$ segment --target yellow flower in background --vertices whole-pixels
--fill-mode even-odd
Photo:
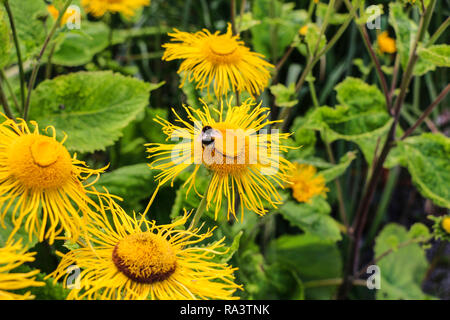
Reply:
[[[319,195],[326,196],[326,194],[329,190],[325,185],[325,180],[323,176],[319,174],[314,166],[310,165],[295,163],[295,167],[292,172],[291,183],[290,187],[293,191],[293,196],[297,201],[302,202],[309,202],[314,196]]]
[[[442,227],[449,235],[450,233],[450,216],[446,217],[444,217],[442,221]]]
[[[21,240],[14,243],[12,242],[7,243],[4,247],[0,248],[0,300],[18,300],[33,299],[34,297],[28,292],[24,294],[18,294],[11,291],[38,286],[44,286],[45,282],[39,282],[35,280],[34,276],[39,273],[39,270],[23,273],[14,272],[14,269],[26,262],[31,262],[35,260],[34,255],[36,253],[26,253],[26,249],[22,247]]]
[[[29,122],[34,126],[34,131],[31,131],[26,122],[21,120],[17,123],[10,119],[6,119],[0,126],[0,222],[2,225],[7,214],[14,226],[10,238],[22,227],[27,231],[31,240],[33,233],[41,241],[48,239],[51,245],[54,241],[55,237],[64,231],[68,237],[78,238],[81,227],[86,224],[91,204],[95,209],[96,205],[87,195],[91,194],[99,194],[94,190],[86,189],[92,185],[106,168],[95,170],[87,168],[84,162],[77,160],[75,155],[72,159],[67,149],[63,145],[66,137],[60,142],[56,140],[56,132],[52,126],[53,136],[40,135],[38,125],[33,121]],[[84,185],[83,181],[94,175],[98,176],[90,185]]]
[[[307,36],[306,35],[308,29],[308,25],[305,25],[299,29],[299,34],[303,36]]]
[[[78,13],[75,9],[69,8],[68,8],[64,14],[61,20],[60,25],[62,26],[67,23],[67,22],[74,14],[78,14]],[[48,5],[47,8],[48,11],[55,21],[56,20],[57,20],[59,16],[59,10],[53,5]]]
[[[228,204],[227,218],[236,217],[235,206],[237,192],[241,205],[241,219],[243,219],[244,207],[260,215],[266,214],[263,202],[275,208],[281,203],[281,197],[275,187],[283,187],[288,179],[287,175],[292,164],[279,153],[292,149],[283,143],[290,135],[286,133],[276,133],[258,132],[263,128],[277,121],[268,121],[268,110],[248,100],[240,106],[233,106],[228,101],[228,110],[225,117],[222,103],[219,110],[213,109],[213,115],[208,106],[203,101],[203,107],[198,110],[191,107],[184,107],[188,117],[188,121],[183,120],[174,110],[176,121],[184,126],[178,126],[160,118],[155,120],[163,126],[163,131],[169,139],[183,139],[180,143],[170,144],[150,143],[147,150],[150,154],[149,158],[154,160],[150,163],[150,169],[163,170],[155,177],[161,185],[173,180],[184,170],[195,164],[194,170],[183,186],[188,186],[188,192],[195,184],[195,178],[202,164],[212,173],[211,181],[206,192],[207,210],[212,203],[215,207],[215,216],[216,220],[224,199]]]
[[[91,14],[96,17],[102,17],[106,12],[117,13],[121,13],[127,16],[133,16],[136,10],[144,6],[148,6],[150,4],[150,0],[82,0],[81,3],[85,10],[87,12]]]
[[[388,33],[389,32],[385,31],[378,35],[377,40],[378,45],[379,49],[382,53],[389,53],[391,54],[396,52],[396,44],[395,39],[389,37]]]
[[[201,234],[201,228],[182,230],[188,218],[187,214],[177,221],[166,225],[156,225],[155,221],[149,221],[142,217],[138,220],[127,215],[119,205],[109,199],[106,204],[100,200],[100,212],[95,222],[88,226],[89,245],[82,241],[78,241],[81,247],[65,254],[56,270],[51,276],[55,277],[55,281],[63,277],[67,280],[67,268],[74,264],[81,268],[80,279],[80,289],[71,289],[68,299],[153,299],[165,300],[186,299],[239,299],[232,294],[241,286],[235,285],[233,273],[236,269],[224,263],[213,262],[217,255],[225,254],[226,250],[220,250],[223,246],[223,239],[211,244],[198,244],[213,235],[213,229]]]
[[[250,51],[240,39],[239,35],[233,36],[230,23],[225,34],[216,33],[212,34],[207,30],[194,33],[182,32],[176,29],[174,33],[168,33],[172,38],[173,43],[164,44],[165,51],[162,59],[168,61],[179,59],[185,60],[181,63],[178,73],[184,72],[181,88],[187,79],[190,83],[195,80],[197,89],[209,88],[212,83],[215,95],[219,98],[231,91],[241,92],[245,91],[254,96],[260,94],[269,83],[270,75],[269,69],[275,66],[264,60],[264,55]]]

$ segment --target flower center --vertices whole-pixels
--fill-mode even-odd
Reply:
[[[119,271],[132,280],[141,283],[149,284],[167,279],[175,272],[177,265],[177,261],[176,256],[169,242],[156,234],[149,232],[140,233],[129,235],[120,241],[115,247],[112,254],[113,261]]]
[[[213,38],[209,44],[211,51],[215,54],[219,56],[227,56],[232,54],[237,50],[238,46],[238,45],[234,39],[229,38],[225,36],[220,36]]]
[[[62,144],[50,137],[40,135],[28,134],[19,137],[10,147],[8,153],[8,164],[12,175],[20,181],[25,187],[32,188],[36,187],[42,189],[62,186],[71,178],[72,168],[72,161],[70,155],[66,149]]]
[[[251,147],[256,149],[256,146],[250,146],[250,136],[243,130],[239,128],[231,126],[222,122],[223,123],[216,123],[212,129],[218,133],[214,135],[214,143],[204,147],[203,154],[203,161],[206,166],[217,173],[226,175],[240,172],[246,169],[248,165],[252,163],[252,159],[256,164],[256,150],[250,150]],[[255,151],[252,156],[249,151]]]

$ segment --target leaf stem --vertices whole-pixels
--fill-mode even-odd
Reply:
[[[2,82],[1,78],[0,77],[0,101],[2,104],[4,110],[7,117],[14,120],[14,117],[9,106],[6,96],[3,89]]]
[[[3,69],[0,68],[0,79],[3,79],[7,87],[11,97],[16,107],[20,114],[21,110],[21,106],[20,106],[12,87],[8,80],[8,79]]]

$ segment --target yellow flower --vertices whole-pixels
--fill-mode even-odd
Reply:
[[[22,249],[21,240],[15,243],[9,242],[2,248],[0,248],[0,300],[18,300],[33,299],[34,297],[28,292],[24,294],[17,294],[9,291],[27,288],[33,286],[42,286],[46,283],[35,281],[34,277],[40,270],[36,270],[25,273],[9,272],[26,262],[33,262],[35,253],[26,253],[26,249]]]
[[[325,185],[325,180],[323,176],[319,174],[316,174],[317,170],[314,166],[310,165],[295,163],[295,167],[292,172],[291,183],[290,187],[292,188],[293,192],[293,196],[297,201],[302,202],[310,202],[314,196],[319,195],[326,196],[326,194],[329,190]]]
[[[299,29],[299,34],[303,36],[307,36],[306,35],[308,29],[308,25],[305,25]]]
[[[90,13],[96,17],[101,17],[107,12],[117,13],[121,13],[127,16],[133,16],[136,10],[144,6],[148,6],[150,4],[150,0],[82,0],[82,5],[86,12]]]
[[[175,43],[168,43],[163,45],[165,51],[162,59],[168,61],[179,59],[185,60],[181,63],[178,73],[184,72],[184,76],[180,86],[182,88],[187,78],[190,83],[195,80],[197,89],[209,88],[212,83],[213,85],[215,94],[219,98],[231,91],[235,91],[239,92],[246,91],[252,95],[259,95],[268,84],[270,77],[270,73],[267,69],[275,67],[273,65],[263,60],[264,56],[260,54],[250,51],[239,38],[239,35],[233,36],[232,32],[230,23],[226,33],[220,35],[218,31],[212,35],[207,29],[193,34],[174,29],[176,33],[169,33]]]
[[[446,217],[444,217],[442,221],[442,227],[449,235],[450,233],[450,216]]]
[[[382,53],[389,53],[391,54],[396,52],[396,44],[395,39],[389,37],[387,31],[385,31],[378,35],[377,40],[378,45],[379,49]]]
[[[239,194],[242,212],[241,216],[243,220],[244,207],[261,215],[265,214],[263,200],[273,207],[281,203],[281,198],[276,189],[277,185],[282,187],[288,179],[287,174],[292,164],[279,154],[291,148],[281,143],[290,136],[285,133],[276,133],[257,132],[276,121],[268,121],[268,108],[262,108],[260,104],[256,106],[250,99],[239,106],[232,107],[230,100],[228,104],[228,111],[225,118],[222,103],[220,109],[212,109],[218,119],[213,118],[208,106],[202,101],[203,107],[198,110],[188,107],[184,107],[189,119],[193,124],[184,120],[174,111],[176,117],[175,121],[181,123],[184,127],[177,126],[161,118],[155,120],[163,126],[163,131],[169,139],[184,139],[179,144],[170,144],[150,143],[147,150],[150,154],[149,158],[153,159],[150,165],[151,169],[163,170],[156,177],[160,185],[173,180],[184,170],[195,164],[195,169],[184,185],[189,185],[188,192],[195,183],[195,177],[202,164],[213,174],[206,194],[207,210],[212,202],[215,206],[215,216],[216,220],[224,197],[228,205],[228,219],[232,215],[236,218],[235,209],[236,200],[235,193]]]
[[[64,14],[61,20],[60,25],[62,26],[67,23],[68,19],[69,19],[75,14],[77,14],[76,10],[71,8],[68,8]],[[59,16],[59,10],[53,5],[48,5],[47,8],[48,11],[55,21],[56,20],[57,20]]]
[[[63,277],[65,284],[68,276],[67,269],[75,264],[82,269],[79,279],[79,289],[71,289],[68,299],[153,299],[165,300],[184,299],[239,299],[231,295],[241,286],[235,285],[233,273],[236,269],[224,263],[213,262],[216,255],[224,254],[226,250],[217,250],[223,247],[224,238],[212,244],[196,245],[212,236],[212,229],[202,234],[200,228],[181,230],[188,217],[186,213],[182,218],[173,223],[165,225],[156,225],[155,221],[149,221],[142,217],[138,220],[127,215],[119,205],[109,199],[106,204],[100,200],[100,212],[96,220],[88,226],[89,239],[88,244],[82,241],[78,242],[81,247],[65,254],[56,270],[51,276],[55,277],[55,281]]]
[[[86,223],[88,215],[91,211],[91,204],[95,209],[96,205],[88,196],[88,194],[97,194],[96,190],[87,190],[96,180],[88,185],[84,185],[83,181],[94,175],[98,177],[106,168],[95,170],[87,168],[84,162],[77,160],[75,155],[72,159],[67,149],[63,146],[66,136],[60,143],[56,139],[56,132],[52,126],[53,136],[40,135],[38,125],[33,121],[29,122],[34,126],[34,131],[31,131],[26,122],[21,120],[17,123],[10,119],[6,119],[0,126],[0,223],[4,223],[5,216],[8,214],[15,227],[10,236],[11,238],[21,226],[29,233],[30,241],[33,234],[37,236],[40,242],[47,238],[52,245],[56,236],[65,231],[67,236],[76,238],[80,233],[80,227]],[[81,212],[84,217],[79,217]]]

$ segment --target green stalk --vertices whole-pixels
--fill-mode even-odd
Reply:
[[[197,208],[193,218],[189,227],[189,229],[191,229],[197,226],[206,208],[207,202],[207,197],[208,191],[212,181],[212,176],[205,190],[203,197],[200,202],[199,206]]]
[[[28,92],[26,100],[24,107],[24,111],[23,116],[24,120],[27,120],[28,118],[31,95],[40,65],[40,62],[46,50],[51,39],[60,25],[62,19],[67,9],[71,4],[72,0],[67,0],[60,13],[50,32],[46,38],[43,45],[41,50],[36,60],[36,63],[32,71],[31,77],[28,86]]]
[[[19,72],[20,85],[21,99],[22,108],[24,107],[25,101],[25,75],[23,67],[23,63],[22,58],[21,51],[19,43],[18,35],[16,29],[14,20],[12,12],[9,4],[9,0],[4,0],[4,5],[7,12],[11,27],[12,34],[16,50]]]
[[[0,82],[2,78],[7,87],[11,97],[15,105],[17,110],[20,114],[21,111],[21,108],[14,93],[13,89],[10,83],[9,82],[7,77],[3,69],[0,69]]]

